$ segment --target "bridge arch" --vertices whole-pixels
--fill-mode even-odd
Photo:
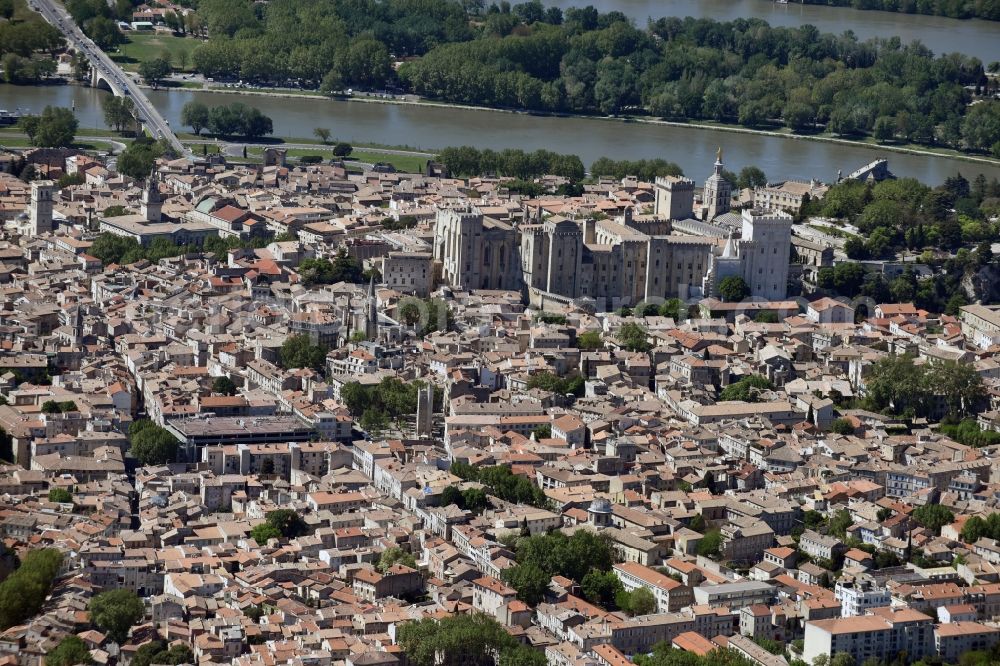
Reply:
[[[92,87],[105,90],[114,94],[118,94],[104,75],[97,71],[97,69],[92,67],[91,70],[91,85]]]

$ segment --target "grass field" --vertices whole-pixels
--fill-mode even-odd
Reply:
[[[347,159],[370,163],[382,162],[392,164],[398,171],[410,173],[421,173],[426,165],[426,157],[381,153],[377,151],[361,150],[354,150]],[[287,156],[294,162],[295,158],[318,155],[325,161],[332,158],[332,151],[328,148],[324,150],[320,145],[315,149],[293,148],[287,149]],[[261,150],[251,148],[248,152],[248,158],[258,159],[261,155]]]
[[[193,144],[185,143],[191,150],[195,156],[208,155],[220,154],[220,147],[212,144]]]
[[[27,137],[10,137],[0,134],[0,146],[7,148],[29,148],[33,146]],[[73,144],[76,149],[109,152],[114,148],[111,144],[100,141],[78,141]]]
[[[350,158],[364,162],[374,163],[379,162],[386,162],[394,165],[397,170],[410,173],[422,173],[425,167],[427,159],[423,157],[406,155],[388,154],[360,150],[356,150],[351,153]]]
[[[192,71],[192,52],[204,42],[198,39],[175,36],[163,33],[133,33],[127,33],[129,42],[119,47],[119,52],[110,54],[112,58],[127,70],[134,71],[138,68],[139,63],[161,57],[168,57],[175,71]]]

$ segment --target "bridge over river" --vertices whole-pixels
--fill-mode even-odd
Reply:
[[[83,33],[57,0],[29,0],[30,7],[37,11],[51,24],[61,31],[70,47],[87,57],[91,68],[92,86],[103,88],[120,97],[130,97],[134,103],[136,119],[156,139],[164,138],[179,154],[192,155],[189,151],[179,140],[168,123],[148,99],[143,91],[127,74]]]

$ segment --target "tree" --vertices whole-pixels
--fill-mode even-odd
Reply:
[[[113,205],[104,209],[103,214],[104,217],[115,217],[129,214],[128,213],[128,209],[120,205]],[[109,244],[118,238],[107,234],[102,234],[95,242],[95,246],[100,242]]]
[[[719,556],[721,552],[722,540],[722,535],[720,530],[716,529],[712,529],[707,532],[698,543],[697,550],[697,554],[701,556],[713,558]]]
[[[133,423],[129,430],[130,446],[129,452],[144,465],[160,465],[175,462],[178,456],[179,442],[169,431],[146,420],[140,420]]]
[[[751,189],[765,186],[768,182],[765,173],[759,168],[755,166],[745,166],[739,173],[737,183],[737,187],[741,189]]]
[[[616,597],[623,590],[621,582],[613,571],[605,572],[593,570],[586,574],[581,582],[581,590],[585,599],[610,611],[616,610],[617,606]]]
[[[72,145],[78,126],[78,121],[70,109],[60,107],[46,106],[40,116],[28,116],[21,119],[20,124],[21,129],[28,135],[32,145],[42,147],[68,147]]]
[[[963,525],[960,535],[961,540],[965,543],[969,544],[973,544],[981,538],[989,534],[988,525],[986,520],[979,516],[971,516]]]
[[[982,377],[971,364],[959,363],[952,360],[932,365],[927,374],[928,390],[943,395],[951,416],[962,416],[975,413],[986,397],[986,390],[982,381]]]
[[[142,136],[131,143],[118,157],[118,172],[135,180],[142,180],[148,177],[154,168],[156,161],[163,153],[162,145],[148,137]]]
[[[517,590],[517,598],[530,606],[535,606],[542,600],[551,580],[551,576],[538,566],[534,564],[520,564],[504,569],[501,573],[502,580],[509,585]]]
[[[831,424],[831,432],[841,435],[852,435],[855,431],[855,427],[849,419],[845,418],[836,418]]]
[[[719,285],[719,293],[724,301],[734,303],[742,301],[750,295],[750,289],[742,277],[736,276],[728,276],[721,281]]]
[[[151,666],[155,664],[176,665],[194,663],[194,657],[189,647],[183,644],[176,644],[168,648],[164,641],[151,641],[140,646],[130,661],[130,666]]]
[[[91,599],[89,606],[90,616],[95,625],[107,634],[110,639],[116,643],[121,644],[125,642],[132,627],[145,616],[145,608],[143,602],[135,593],[127,589],[117,589],[103,592]]]
[[[129,97],[125,97],[107,96],[103,102],[103,111],[105,123],[113,128],[118,132],[122,132],[133,126],[135,122],[134,113],[135,109],[133,100]]]
[[[441,497],[441,505],[445,506],[456,505],[463,509],[464,503],[464,497],[461,491],[453,485],[449,485],[443,489]]]
[[[657,603],[653,594],[648,588],[640,586],[630,592],[622,590],[616,595],[616,604],[632,616],[653,614],[657,609]]]
[[[521,540],[518,544],[516,558],[519,565],[534,565],[549,575],[560,575],[580,582],[586,574],[593,570],[610,571],[614,560],[613,551],[609,539],[606,535],[583,531],[579,531],[568,537],[561,532],[532,536]]]
[[[51,548],[29,550],[23,557],[20,566],[0,584],[0,630],[4,630],[12,626],[20,624],[38,613],[51,589],[61,567],[63,555],[59,550]]]
[[[72,503],[73,499],[72,493],[68,490],[64,488],[53,488],[49,490],[48,497],[49,501],[57,503]]]
[[[796,131],[802,131],[813,127],[815,120],[815,111],[810,105],[799,102],[790,102],[784,108],[782,115],[784,121],[787,126]]]
[[[181,116],[181,122],[185,125],[191,127],[195,134],[200,136],[202,130],[208,126],[210,114],[208,107],[203,103],[195,101],[189,101],[182,107]]]
[[[170,62],[165,58],[160,57],[151,60],[147,60],[140,63],[138,68],[138,72],[141,77],[155,89],[171,72],[172,68]]]
[[[913,358],[909,356],[888,356],[877,361],[872,367],[865,381],[866,400],[876,411],[889,410],[895,413],[909,412],[919,414],[924,413],[927,396],[922,370],[913,364]]]
[[[84,23],[84,30],[87,34],[101,50],[109,51],[123,43],[125,39],[114,20],[104,16],[97,16]]]
[[[460,463],[454,463],[451,467],[451,472],[463,480],[478,481],[488,488],[490,494],[509,502],[523,504],[530,504],[537,507],[546,507],[548,503],[547,498],[540,488],[525,476],[517,475],[511,472],[510,468],[501,466],[495,466],[476,468]]]
[[[328,143],[331,135],[331,131],[328,128],[316,127],[313,132],[316,137],[324,144]]]
[[[213,393],[228,396],[232,396],[236,394],[237,390],[236,384],[227,376],[220,376],[214,380],[212,388]]]
[[[603,341],[600,331],[596,330],[584,332],[577,337],[577,347],[581,350],[595,350],[603,348]]]
[[[293,538],[305,535],[309,532],[309,528],[298,513],[291,509],[278,509],[267,514],[266,518],[266,522],[278,529],[282,536],[289,538]]]
[[[414,556],[398,547],[392,547],[383,551],[378,562],[377,569],[383,574],[392,567],[397,564],[401,564],[415,570],[418,567]]]
[[[894,120],[886,116],[879,116],[874,123],[873,136],[878,143],[886,143],[892,141],[895,136],[895,131],[896,125]]]
[[[356,283],[361,283],[363,275],[363,270],[359,261],[347,254],[345,249],[341,248],[332,261],[324,258],[303,260],[297,269],[304,283],[308,285],[317,284],[329,284],[342,281]]]
[[[758,375],[749,375],[724,388],[720,394],[719,399],[722,401],[734,401],[757,402],[761,401],[761,396],[762,392],[774,390],[774,386],[772,382],[765,377]]]
[[[79,664],[91,664],[92,660],[90,652],[85,642],[77,636],[72,635],[64,637],[57,646],[45,656],[45,666],[73,666]]]
[[[225,106],[215,106],[208,113],[207,127],[211,133],[220,136],[229,136],[238,135],[250,138],[258,138],[273,132],[273,123],[271,119],[263,114],[257,109],[238,102]]]
[[[917,523],[938,534],[943,526],[950,524],[954,521],[954,514],[946,507],[939,504],[927,504],[918,507],[913,511],[912,516]]]
[[[842,539],[846,538],[847,529],[853,524],[853,519],[850,513],[847,509],[841,509],[832,516],[829,521],[829,534]]]
[[[485,492],[479,488],[468,488],[462,492],[463,508],[480,515],[488,505],[488,498]]]
[[[551,438],[552,434],[550,424],[543,424],[538,426],[532,430],[532,434],[536,440],[539,440]]]
[[[250,536],[259,545],[263,545],[272,539],[281,539],[281,531],[266,521],[255,526],[251,529]]]
[[[350,144],[343,142],[338,142],[333,148],[332,152],[335,157],[342,158],[349,156],[352,152],[353,148]]]
[[[281,346],[279,353],[279,361],[282,367],[287,369],[302,368],[311,368],[315,370],[322,370],[325,364],[327,350],[325,346],[318,344],[313,344],[309,336],[305,334],[289,336]]]
[[[773,655],[784,655],[784,645],[779,641],[763,636],[759,636],[753,641]]]
[[[989,151],[1000,139],[1000,101],[984,101],[971,106],[961,123],[961,133],[962,141],[966,148],[977,151]]]
[[[3,80],[9,83],[19,85],[34,84],[55,73],[55,62],[51,60],[42,60],[19,56],[14,52],[4,54],[0,62],[3,69]],[[0,40],[0,52],[3,48],[3,44]]]
[[[340,50],[334,60],[334,67],[343,83],[351,84],[364,87],[375,87],[382,86],[391,74],[392,68],[389,53],[384,44],[371,37],[363,36],[354,40],[348,48]]]
[[[437,666],[441,664],[475,666],[545,666],[545,658],[543,653],[521,645],[493,618],[481,613],[465,613],[439,619],[427,618],[414,622],[403,623],[397,630],[398,643],[413,666]]]
[[[362,429],[371,436],[377,438],[389,427],[389,418],[383,410],[379,409],[366,409],[362,415],[359,424]]]
[[[652,346],[647,339],[647,331],[635,322],[627,322],[619,328],[616,336],[624,348],[630,351],[639,352],[645,352],[650,350]]]

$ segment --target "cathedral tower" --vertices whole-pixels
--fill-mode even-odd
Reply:
[[[703,190],[704,220],[708,221],[722,214],[729,212],[731,197],[731,185],[727,179],[723,177],[722,147],[717,149],[717,156],[714,166],[713,174],[707,179]]]

